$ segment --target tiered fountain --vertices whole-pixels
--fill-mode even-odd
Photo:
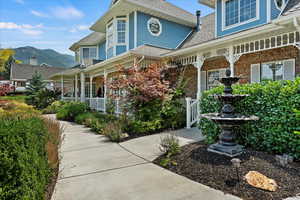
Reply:
[[[247,122],[252,121],[260,119],[255,116],[243,116],[240,114],[236,113],[234,108],[232,104],[239,101],[250,95],[233,95],[232,85],[238,82],[240,78],[238,77],[230,77],[232,72],[228,69],[226,72],[226,77],[219,79],[220,82],[225,85],[224,94],[217,96],[218,100],[222,102],[223,106],[221,112],[222,113],[214,113],[202,114],[201,117],[211,120],[217,124],[218,124],[221,129],[221,133],[219,137],[219,143],[213,144],[208,147],[208,151],[213,152],[231,157],[235,157],[243,153],[244,149],[243,146],[239,145],[235,143],[235,137],[234,128],[238,127]]]

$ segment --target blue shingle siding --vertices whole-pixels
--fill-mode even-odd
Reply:
[[[278,9],[277,5],[276,7],[276,2],[275,1],[277,0],[271,0],[271,19],[275,19],[279,16],[282,11],[283,10]],[[285,0],[286,3],[288,0]]]
[[[100,44],[99,44],[98,48],[99,46],[99,52],[98,50],[99,54],[99,59],[102,60],[106,60],[106,42],[104,42]]]
[[[175,49],[188,35],[192,30],[192,28],[162,19],[160,19],[144,13],[138,12],[137,17],[137,25],[138,29],[137,42],[137,46],[140,46],[146,44],[152,45],[165,48]],[[148,30],[147,23],[148,25],[148,20],[153,17],[159,19],[161,24],[162,24],[162,33],[158,36],[153,36]]]
[[[127,50],[126,45],[122,45],[120,46],[116,46],[116,55],[119,55],[125,52],[126,52],[126,48]]]
[[[222,0],[217,0],[217,9],[216,7],[217,13],[217,36],[220,37],[238,32],[248,29],[268,23],[267,22],[267,1],[265,0],[259,0],[259,15],[257,20],[246,23],[239,25],[233,26],[232,28],[224,29],[223,31],[222,20],[222,16],[226,13],[223,13],[222,2]]]
[[[131,13],[129,16],[129,49],[133,49],[134,47],[134,36],[135,32],[134,27],[134,13]]]

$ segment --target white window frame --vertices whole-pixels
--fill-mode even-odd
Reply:
[[[156,37],[160,36],[162,32],[162,25],[159,19],[157,18],[152,17],[148,20],[147,24],[147,28],[150,34]],[[160,31],[157,33],[153,33],[150,29],[150,25],[151,21],[154,21],[158,23],[160,27]]]
[[[97,59],[99,59],[99,51],[98,46],[83,46],[81,47],[80,48],[80,55],[79,60],[80,58],[80,63],[81,63],[83,62],[85,58],[83,56],[83,49],[88,48],[88,49],[95,48],[96,50],[96,57],[90,57],[90,53],[89,52],[89,56],[88,60]]]
[[[115,17],[107,23],[106,28],[106,59],[110,59],[108,57],[108,49],[113,48],[113,57],[116,56],[116,50],[117,50],[116,46],[126,46],[126,51],[130,50],[129,49],[129,15],[126,15],[126,17]],[[125,29],[126,27],[125,38],[125,42],[123,43],[118,43],[118,35],[117,26],[118,20],[125,20],[126,22]],[[107,33],[108,28],[111,24],[112,26],[112,31],[113,39],[112,46],[108,46],[108,31]]]
[[[128,21],[128,19],[126,18],[117,18],[116,21],[116,45],[127,45],[127,37],[128,39],[127,35],[129,31],[127,30],[128,26],[127,27]],[[124,38],[125,36],[125,41],[121,43],[118,42],[118,38],[119,34],[118,36],[119,33],[117,25],[118,27],[118,21],[125,21],[125,34]],[[123,30],[122,32],[124,32]]]
[[[252,22],[258,20],[260,17],[260,0],[256,0],[256,17],[254,18],[252,18],[246,21],[241,22],[227,26],[226,25],[226,10],[225,3],[230,0],[222,0],[222,31],[223,31],[236,27]],[[238,12],[239,12],[239,22],[240,20],[240,9],[241,8],[239,7]],[[240,6],[240,3],[239,4],[239,5]]]

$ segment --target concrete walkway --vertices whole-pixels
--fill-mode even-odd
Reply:
[[[89,129],[82,126],[67,122],[61,122],[65,127],[64,136],[61,149],[61,157],[60,172],[52,200],[236,200],[240,199],[230,195],[226,195],[221,192],[195,182],[164,169],[151,163],[159,154],[158,147],[160,139],[160,135],[147,136],[119,144],[109,142],[104,136],[93,134]],[[203,139],[200,133],[196,129],[188,131],[178,131],[174,133],[179,136],[181,144],[185,144]]]

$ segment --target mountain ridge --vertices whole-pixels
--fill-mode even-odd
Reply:
[[[12,48],[15,52],[14,58],[21,61],[25,64],[29,64],[29,60],[32,56],[36,57],[39,65],[45,63],[49,65],[49,66],[58,67],[70,68],[74,66],[76,64],[74,60],[74,56],[69,55],[60,53],[52,49],[40,49],[30,46],[23,46],[25,47]]]

